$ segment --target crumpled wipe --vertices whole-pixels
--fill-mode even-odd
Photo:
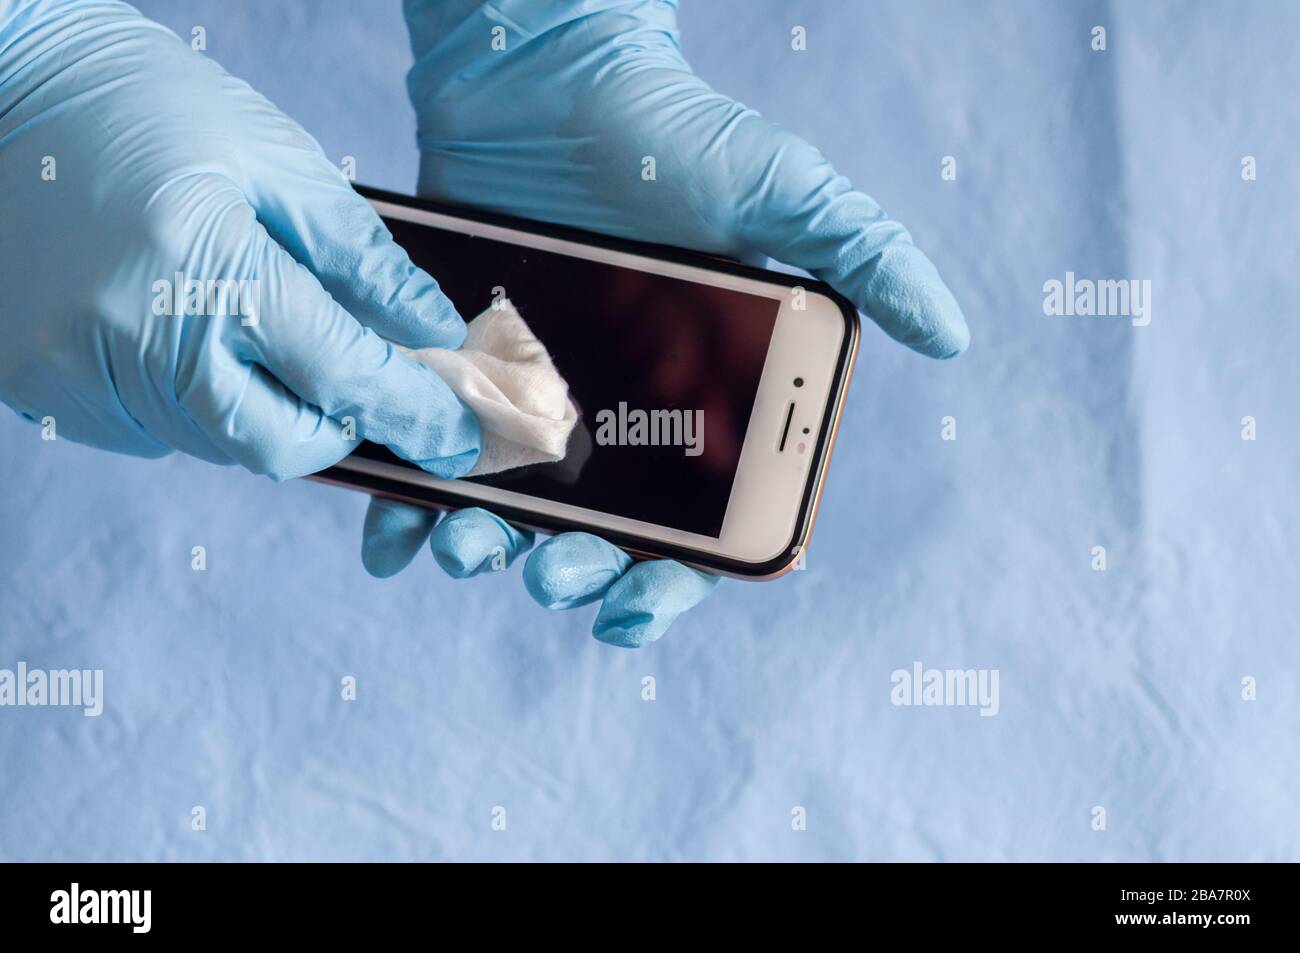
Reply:
[[[483,434],[481,454],[468,476],[480,476],[538,463],[562,461],[569,438],[578,420],[578,410],[569,396],[567,384],[555,367],[547,351],[509,301],[502,298],[469,322],[467,335],[460,349],[426,348],[401,350],[436,372],[479,419]]]

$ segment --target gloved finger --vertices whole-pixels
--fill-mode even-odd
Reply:
[[[202,371],[178,376],[176,400],[196,429],[180,445],[185,452],[215,462],[239,464],[252,472],[281,480],[299,477],[326,468],[343,459],[356,445],[344,435],[342,426],[288,390],[262,367],[243,363],[219,345],[204,350]]]
[[[431,275],[416,266],[394,239],[369,202],[355,191],[339,169],[330,163],[313,137],[252,91],[266,108],[255,111],[255,124],[269,127],[260,142],[276,142],[275,148],[252,151],[245,160],[252,165],[246,187],[250,201],[268,232],[292,257],[308,268],[343,309],[384,338],[407,347],[459,347],[466,333],[464,321]]]
[[[367,511],[363,528],[362,561],[367,572],[378,578],[387,578],[397,573],[409,564],[429,536],[437,517],[437,512],[378,497],[372,497]]]
[[[969,330],[962,311],[930,260],[914,245],[906,228],[889,218],[872,198],[855,190],[811,144],[729,100],[714,108],[727,112],[725,154],[741,167],[725,170],[741,190],[737,224],[742,241],[774,258],[805,270],[835,287],[893,338],[929,357],[946,358],[961,354],[969,344]]]
[[[486,571],[501,571],[511,565],[515,558],[533,545],[533,533],[512,526],[486,510],[476,507],[452,512],[438,523],[430,535],[430,546],[434,559],[447,574],[458,579],[468,578]]]
[[[531,553],[525,565],[523,575],[526,589],[538,604],[550,609],[569,609],[588,604],[602,597],[634,561],[626,553],[606,541],[588,533],[575,532],[561,534],[547,539]]]
[[[269,238],[260,223],[253,222],[258,246],[253,273],[259,275],[261,305],[256,319],[228,333],[243,352],[240,357],[260,363],[293,392],[313,404],[337,421],[354,420],[356,437],[384,445],[437,477],[452,480],[473,467],[482,443],[478,420],[437,374],[405,356],[371,330],[361,326],[327,294],[312,274]]]
[[[593,627],[593,634],[596,639],[615,646],[637,648],[659,639],[679,615],[695,606],[707,596],[717,584],[718,578],[674,561],[657,560],[636,563],[608,589]]]

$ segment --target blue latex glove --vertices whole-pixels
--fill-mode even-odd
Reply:
[[[404,0],[416,61],[407,82],[419,118],[420,194],[625,237],[678,245],[735,257],[770,256],[806,270],[835,286],[891,336],[929,357],[948,358],[965,350],[970,336],[961,311],[929,260],[870,197],[852,188],[811,145],[711,88],[691,72],[680,51],[673,0]],[[674,619],[709,593],[713,578],[671,562],[635,562],[613,546],[581,532],[553,537],[531,554],[523,573],[528,591],[546,607],[567,608],[603,599],[593,633],[605,642],[635,646],[657,639]],[[427,536],[439,564],[457,578],[500,567],[528,548],[532,540],[479,508],[452,514],[434,527],[432,514],[376,500],[366,520],[362,557],[372,574],[389,575],[407,564]],[[652,157],[654,178],[645,177]]]
[[[376,441],[441,477],[459,476],[473,466],[481,443],[478,422],[433,372],[403,356],[379,336],[413,347],[458,345],[465,334],[462,320],[431,278],[417,269],[310,136],[250,88],[123,3],[56,0],[28,3],[0,0],[0,340],[0,399],[29,419],[53,418],[56,435],[111,450],[151,457],[177,450],[217,463],[235,463],[276,478],[296,477],[330,466],[355,448],[358,437]],[[181,312],[190,280],[204,283],[180,316],[172,316],[181,285]],[[209,281],[229,283],[209,300]]]

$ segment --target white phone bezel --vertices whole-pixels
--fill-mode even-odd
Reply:
[[[410,467],[353,456],[338,462],[337,468],[432,488],[463,498],[469,504],[514,506],[606,531],[633,534],[670,545],[703,551],[741,562],[761,564],[784,553],[792,540],[811,470],[814,447],[835,387],[837,363],[849,328],[837,302],[823,294],[708,269],[562,239],[373,199],[369,200],[382,216],[698,283],[735,290],[780,301],[780,305],[719,538],[698,534],[461,480],[444,481]],[[787,431],[785,450],[778,451],[782,430]],[[793,400],[795,408],[787,430],[785,419]]]

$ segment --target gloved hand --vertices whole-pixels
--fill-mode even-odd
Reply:
[[[605,233],[739,257],[760,253],[807,270],[836,287],[892,337],[926,355],[947,359],[965,350],[970,336],[961,311],[929,260],[869,196],[854,190],[810,144],[715,91],[692,73],[679,48],[675,0],[404,0],[416,62],[407,82],[419,119],[420,194]],[[548,608],[567,608],[604,598],[593,630],[598,640],[638,646],[658,638],[678,614],[705,597],[713,579],[670,561],[632,563],[620,550],[586,533],[555,536],[535,550],[523,570],[528,591]],[[480,509],[460,511],[434,526],[432,514],[376,499],[366,518],[363,557],[369,571],[382,577],[402,569],[429,535],[435,558],[452,576],[466,576],[504,565],[531,545],[531,538]]]
[[[402,355],[380,337],[413,347],[458,345],[465,333],[461,318],[430,277],[417,269],[311,137],[262,97],[124,3],[0,0],[0,355],[0,399],[29,419],[53,418],[56,435],[115,451],[158,457],[176,449],[216,463],[236,463],[281,480],[335,464],[365,437],[442,477],[458,476],[473,466],[480,445],[479,423],[434,373]]]

